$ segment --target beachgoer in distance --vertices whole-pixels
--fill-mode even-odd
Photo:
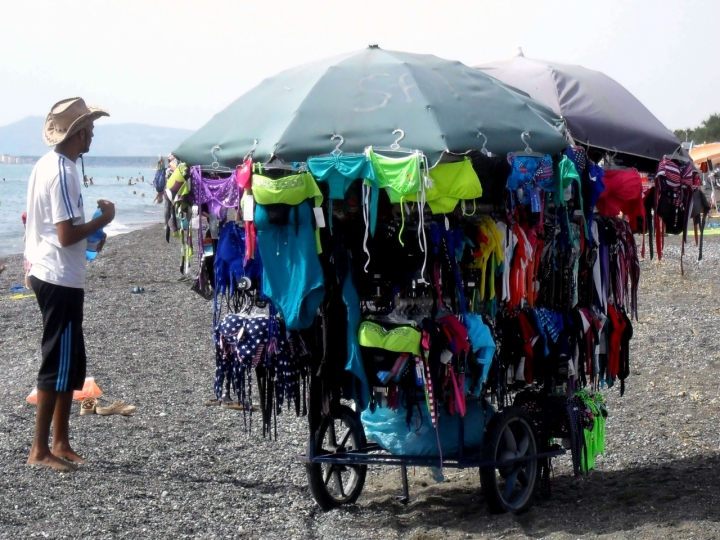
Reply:
[[[157,191],[158,175],[162,175],[163,180],[165,180],[166,168],[164,158],[159,154],[158,159],[156,166],[156,171],[154,183]],[[159,189],[153,201],[159,204],[162,203],[164,194],[164,189]],[[164,188],[164,181],[163,183],[163,188]]]
[[[28,275],[43,318],[42,357],[37,384],[38,393],[34,441],[26,464],[50,467],[63,471],[72,471],[85,461],[70,446],[68,433],[73,391],[82,389],[86,374],[86,353],[82,327],[86,265],[86,238],[114,221],[115,213],[114,203],[98,199],[97,206],[103,211],[101,216],[86,223],[81,181],[75,163],[79,156],[89,150],[92,140],[95,120],[108,114],[105,110],[87,106],[82,98],[71,98],[55,103],[46,119],[43,134],[46,145],[56,147],[37,162],[30,175],[27,200],[27,226],[25,256],[31,267]],[[53,428],[52,450],[48,445],[51,423]],[[97,249],[102,250],[105,236]]]

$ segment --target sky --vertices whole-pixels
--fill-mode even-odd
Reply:
[[[134,122],[195,130],[260,81],[290,67],[379,44],[384,49],[436,55],[471,65],[511,57],[521,46],[526,57],[580,65],[604,72],[626,87],[671,130],[696,126],[709,115],[720,111],[720,70],[716,66],[720,45],[716,24],[720,19],[720,0],[305,0],[201,0],[27,0],[2,3],[0,24],[0,126],[31,116],[45,116],[54,102],[77,95],[110,111],[113,124]]]

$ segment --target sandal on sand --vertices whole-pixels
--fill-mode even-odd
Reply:
[[[243,405],[240,403],[232,401],[226,402],[228,401],[223,401],[221,404],[221,408],[226,409],[239,410],[243,410]]]
[[[217,399],[211,399],[213,400],[209,400],[204,403],[205,406],[217,406],[221,405],[221,400]]]
[[[98,403],[98,399],[94,397],[87,397],[82,401],[80,411],[80,415],[88,415],[96,413],[96,408]]]
[[[224,409],[239,410],[245,410],[244,404],[232,401],[230,402],[223,402],[220,407]],[[255,412],[260,411],[259,406],[253,404],[252,411]]]
[[[131,414],[136,411],[136,406],[127,406],[124,401],[114,403],[108,407],[96,407],[95,412],[99,415],[111,415],[116,414],[127,415]]]

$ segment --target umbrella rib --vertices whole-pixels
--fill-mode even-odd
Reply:
[[[444,135],[439,122],[435,114],[435,109],[431,106],[427,97],[416,80],[410,64],[403,62],[403,64],[412,77],[415,84],[415,87],[423,98],[426,107],[429,107],[431,116],[437,128],[440,135]],[[440,155],[434,164],[430,164],[430,168],[434,168],[439,163],[442,158],[443,154],[449,151],[447,143],[447,139],[443,137],[443,140],[445,145],[445,149]]]

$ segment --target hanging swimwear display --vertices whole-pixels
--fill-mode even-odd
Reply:
[[[212,266],[215,373],[213,388],[217,401],[243,411],[245,429],[251,428],[254,409],[262,416],[263,433],[277,436],[275,418],[285,407],[300,413],[332,415],[344,401],[352,401],[370,439],[389,452],[454,457],[460,449],[453,437],[460,418],[483,427],[490,418],[487,400],[518,405],[539,424],[549,418],[551,431],[572,450],[575,473],[588,472],[605,449],[606,392],[614,388],[622,396],[629,382],[633,320],[637,320],[640,267],[632,224],[618,214],[630,214],[638,203],[635,171],[604,170],[578,145],[555,155],[536,154],[527,149],[492,158],[484,154],[449,155],[431,167],[421,151],[369,145],[364,153],[308,156],[306,163],[253,163],[250,154],[233,171],[179,167],[167,187],[184,243],[197,249],[201,267]],[[688,174],[666,163],[658,174],[671,189]],[[482,436],[465,438],[465,450],[479,450]],[[676,213],[690,210],[689,202],[671,200]]]
[[[693,215],[693,206],[695,198],[695,193],[699,191],[700,185],[700,177],[692,162],[683,158],[674,156],[664,157],[659,163],[653,190],[654,203],[653,208],[654,220],[652,224],[655,234],[658,259],[662,259],[664,247],[665,234],[682,235],[681,246],[681,274],[684,274],[683,258],[685,251],[688,224]],[[697,229],[695,229],[695,238],[697,244]],[[702,257],[702,251],[699,251],[699,261]],[[642,217],[646,216],[643,207]],[[697,201],[702,205],[702,198]]]

